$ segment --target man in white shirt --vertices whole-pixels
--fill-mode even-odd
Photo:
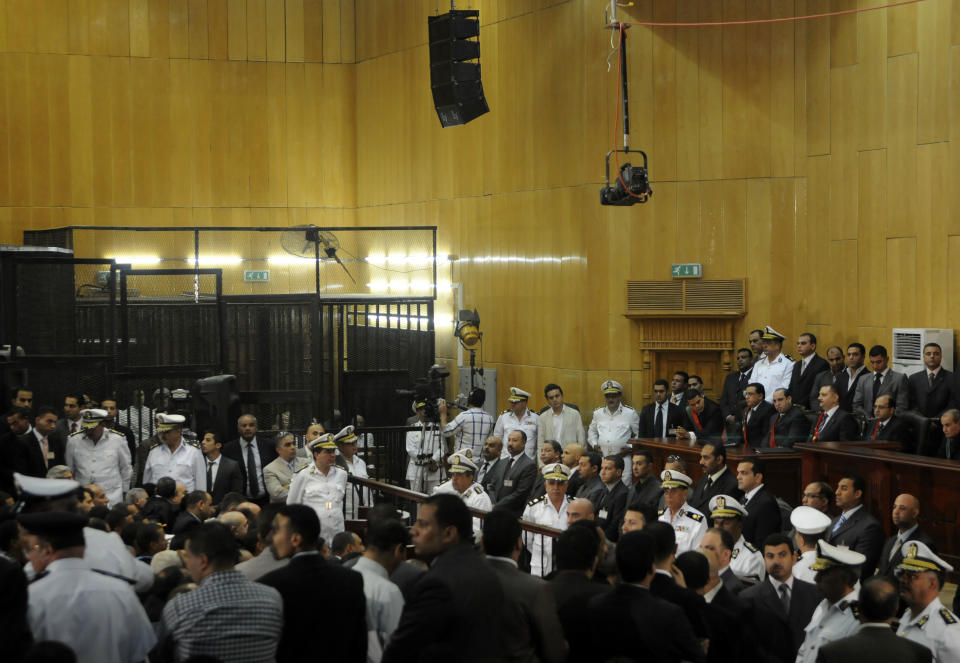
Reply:
[[[354,433],[354,426],[346,426],[333,437],[339,451],[335,463],[350,474],[359,478],[369,478],[366,463],[357,453],[359,437]],[[358,519],[360,506],[372,506],[372,497],[369,488],[364,487],[348,482],[345,500],[345,514],[347,519]]]
[[[352,568],[363,576],[363,589],[366,601],[368,636],[367,661],[376,663],[381,660],[383,651],[397,627],[403,610],[404,600],[401,591],[388,577],[406,558],[406,547],[409,542],[409,533],[399,520],[387,519],[374,522],[367,531],[365,550]]]
[[[584,444],[586,438],[580,412],[564,403],[563,391],[559,385],[551,383],[545,386],[544,394],[550,407],[539,415],[538,426],[538,440],[556,440],[563,446],[572,443]]]
[[[918,643],[930,649],[935,663],[949,663],[960,661],[960,619],[940,602],[939,596],[944,584],[945,574],[953,571],[953,567],[938,556],[922,541],[912,540],[903,544],[901,552],[904,559],[897,568],[899,575],[901,597],[908,606],[900,621],[898,635]]]
[[[539,416],[527,408],[527,403],[531,393],[516,387],[511,387],[508,399],[510,403],[510,409],[502,413],[496,422],[493,434],[503,440],[508,438],[510,432],[518,429],[523,430],[526,436],[526,442],[524,452],[532,460],[536,461],[536,449],[537,451]]]
[[[816,572],[811,568],[817,558],[817,543],[823,536],[831,521],[829,516],[813,507],[807,506],[799,506],[791,512],[791,523],[796,531],[794,541],[800,557],[793,566],[792,575],[806,582],[815,583]]]
[[[206,469],[203,455],[198,445],[192,444],[182,437],[182,426],[186,418],[181,415],[158,414],[157,428],[160,439],[151,449],[148,455],[144,471],[143,483],[156,483],[160,477],[169,477],[186,486],[187,492],[203,488],[206,483]]]
[[[600,386],[607,405],[594,410],[587,436],[588,444],[593,448],[598,449],[602,456],[617,455],[624,456],[625,468],[622,481],[627,487],[631,485],[631,458],[622,452],[630,449],[629,440],[637,437],[639,432],[639,416],[635,409],[622,403],[623,389],[621,384],[614,380],[607,380]]]
[[[764,388],[764,398],[772,404],[773,392],[779,388],[789,388],[792,376],[793,362],[781,353],[782,343],[786,338],[770,326],[766,326],[762,338],[764,356],[758,359],[754,364],[751,377],[752,382],[762,384]]]
[[[109,416],[105,410],[97,409],[85,409],[81,415],[82,431],[71,435],[67,442],[65,456],[66,464],[70,467],[75,479],[82,484],[98,484],[106,494],[109,507],[123,503],[123,497],[131,482],[133,471],[126,439],[121,435],[105,428],[104,420]]]

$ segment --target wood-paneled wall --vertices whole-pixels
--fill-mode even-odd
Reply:
[[[960,261],[960,187],[952,185],[960,158],[952,133],[960,128],[960,7],[952,0],[933,0],[894,9],[801,22],[719,28],[629,28],[631,145],[648,152],[655,195],[650,203],[625,209],[599,206],[604,154],[616,143],[616,56],[606,68],[612,34],[604,28],[604,0],[473,0],[480,12],[483,83],[492,112],[461,128],[440,129],[430,98],[425,18],[439,5],[433,0],[0,0],[0,241],[19,241],[21,229],[72,224],[437,224],[441,255],[454,254],[453,280],[464,284],[465,303],[480,309],[485,363],[499,368],[501,392],[516,383],[539,396],[544,383],[556,380],[582,408],[600,404],[599,383],[610,376],[626,384],[628,400],[641,401],[653,377],[641,368],[639,325],[624,318],[625,280],[667,278],[671,262],[701,261],[707,278],[747,278],[748,312],[737,333],[769,323],[791,337],[810,329],[826,344],[889,342],[892,326],[960,327],[948,296],[952,265]],[[722,21],[812,14],[876,4],[870,0],[648,0],[620,10],[622,19],[669,21]],[[454,357],[453,342],[440,338],[441,355]]]

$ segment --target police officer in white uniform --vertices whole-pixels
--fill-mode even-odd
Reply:
[[[73,473],[75,479],[83,485],[96,484],[104,490],[110,506],[122,504],[125,492],[129,489],[133,473],[128,445],[124,436],[117,432],[106,428],[104,421],[108,416],[107,411],[100,409],[86,409],[81,412],[81,429],[70,436],[66,444],[65,461]]]
[[[568,467],[562,463],[545,464],[541,470],[544,480],[546,493],[539,498],[529,501],[522,515],[522,520],[562,530],[566,530],[568,523],[567,508],[573,498],[566,494],[570,471]],[[544,576],[553,569],[553,538],[542,535],[524,532],[524,543],[531,554],[531,575]]]
[[[789,388],[792,375],[793,362],[781,353],[781,346],[786,337],[767,325],[761,338],[764,355],[758,358],[752,369],[751,381],[762,384],[765,390],[765,399],[772,404],[774,391],[780,388]]]
[[[344,513],[344,501],[347,488],[347,472],[335,465],[337,447],[332,434],[326,433],[310,443],[310,450],[313,455],[313,463],[294,473],[286,504],[304,504],[314,509],[320,519],[321,527],[321,536],[329,543],[337,533],[344,531],[345,526]]]
[[[599,450],[602,456],[621,455],[623,451],[630,449],[629,440],[638,436],[639,430],[639,415],[633,408],[622,404],[622,385],[614,380],[607,380],[600,386],[606,402],[605,406],[594,410],[587,434],[587,441],[590,446]],[[631,475],[632,458],[627,455],[624,459],[625,468],[621,479],[626,486],[632,486]]]
[[[410,431],[406,433],[405,443],[408,460],[406,479],[411,490],[427,494],[432,493],[437,486],[441,478],[440,464],[442,457],[441,435],[435,423],[425,421],[426,403],[422,401],[415,401],[412,407],[418,418],[419,430]]]
[[[152,445],[146,460],[143,478],[144,483],[155,483],[162,477],[169,477],[186,486],[188,493],[206,486],[206,462],[199,444],[188,442],[181,434],[185,418],[181,415],[161,413],[157,415],[157,429],[159,440]]]
[[[447,493],[458,495],[468,507],[488,511],[492,510],[492,501],[482,486],[474,481],[478,467],[472,460],[472,452],[468,449],[464,449],[453,454],[446,459],[449,466],[449,479],[439,484],[434,490],[434,494]],[[482,524],[479,518],[473,517],[473,527],[475,534],[481,531]]]
[[[675,529],[677,548],[676,555],[692,550],[698,550],[701,540],[707,529],[706,519],[703,514],[686,503],[687,492],[693,480],[686,475],[676,470],[663,470],[660,477],[666,507],[658,512],[660,522],[668,523]]]
[[[867,559],[864,555],[852,550],[836,547],[820,539],[818,543],[818,553],[812,569],[817,572],[816,581],[817,587],[825,597],[817,607],[805,631],[805,636],[796,659],[796,663],[816,663],[819,650],[825,644],[852,635],[859,630],[860,624],[858,603],[860,567]]]
[[[347,471],[348,475],[353,475],[360,478],[369,478],[365,461],[356,453],[359,439],[354,430],[354,426],[346,426],[333,437],[338,449],[338,453],[335,461],[338,467]],[[369,488],[356,484],[348,483],[345,501],[345,517],[349,519],[359,519],[359,506],[372,506],[372,497]]]
[[[531,459],[537,462],[538,436],[539,419],[538,415],[527,409],[527,402],[531,395],[527,391],[511,386],[508,400],[511,404],[510,409],[502,413],[497,420],[493,434],[505,442],[510,432],[517,429],[522,429],[526,435],[526,441],[524,451]],[[506,444],[501,457],[507,457]]]
[[[899,578],[901,598],[909,606],[901,618],[898,634],[931,649],[935,663],[954,663],[960,660],[960,619],[942,604],[939,597],[946,573],[953,571],[953,567],[939,557],[922,541],[911,540],[904,543],[900,549],[904,559],[897,567],[896,571]]]
[[[796,531],[795,540],[797,550],[801,552],[799,559],[793,566],[792,573],[794,577],[807,582],[815,583],[816,571],[811,568],[817,557],[816,538],[822,536],[831,523],[830,517],[824,513],[812,507],[806,506],[798,506],[791,513],[791,523]]]
[[[731,553],[730,568],[739,579],[750,579],[754,582],[762,581],[765,576],[765,565],[762,553],[750,543],[746,541],[742,534],[743,520],[748,514],[747,509],[731,496],[721,494],[713,497],[709,502],[710,514],[714,527],[729,531],[736,541]]]

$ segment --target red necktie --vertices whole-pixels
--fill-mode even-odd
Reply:
[[[745,409],[743,429],[742,429],[744,445],[748,444],[747,435],[747,423],[749,416],[750,408]]]
[[[699,418],[696,412],[692,409],[691,410],[691,415],[698,430],[702,431],[702,427],[700,423]]]
[[[817,442],[820,430],[820,426],[825,415],[822,411],[817,421],[815,428],[814,434],[812,438],[812,442]]]
[[[774,418],[773,423],[771,427],[770,434],[770,447],[776,447],[775,438],[775,427],[776,423],[779,418],[779,416],[776,418]]]
[[[877,435],[880,428],[880,421],[878,420],[873,431],[871,438],[871,440],[875,440],[877,439]]]

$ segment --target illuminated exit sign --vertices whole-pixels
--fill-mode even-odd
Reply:
[[[671,271],[671,278],[702,278],[702,263],[681,263],[679,264],[672,264]]]
[[[269,282],[270,278],[269,279],[270,274],[269,270],[244,270],[244,282]]]

